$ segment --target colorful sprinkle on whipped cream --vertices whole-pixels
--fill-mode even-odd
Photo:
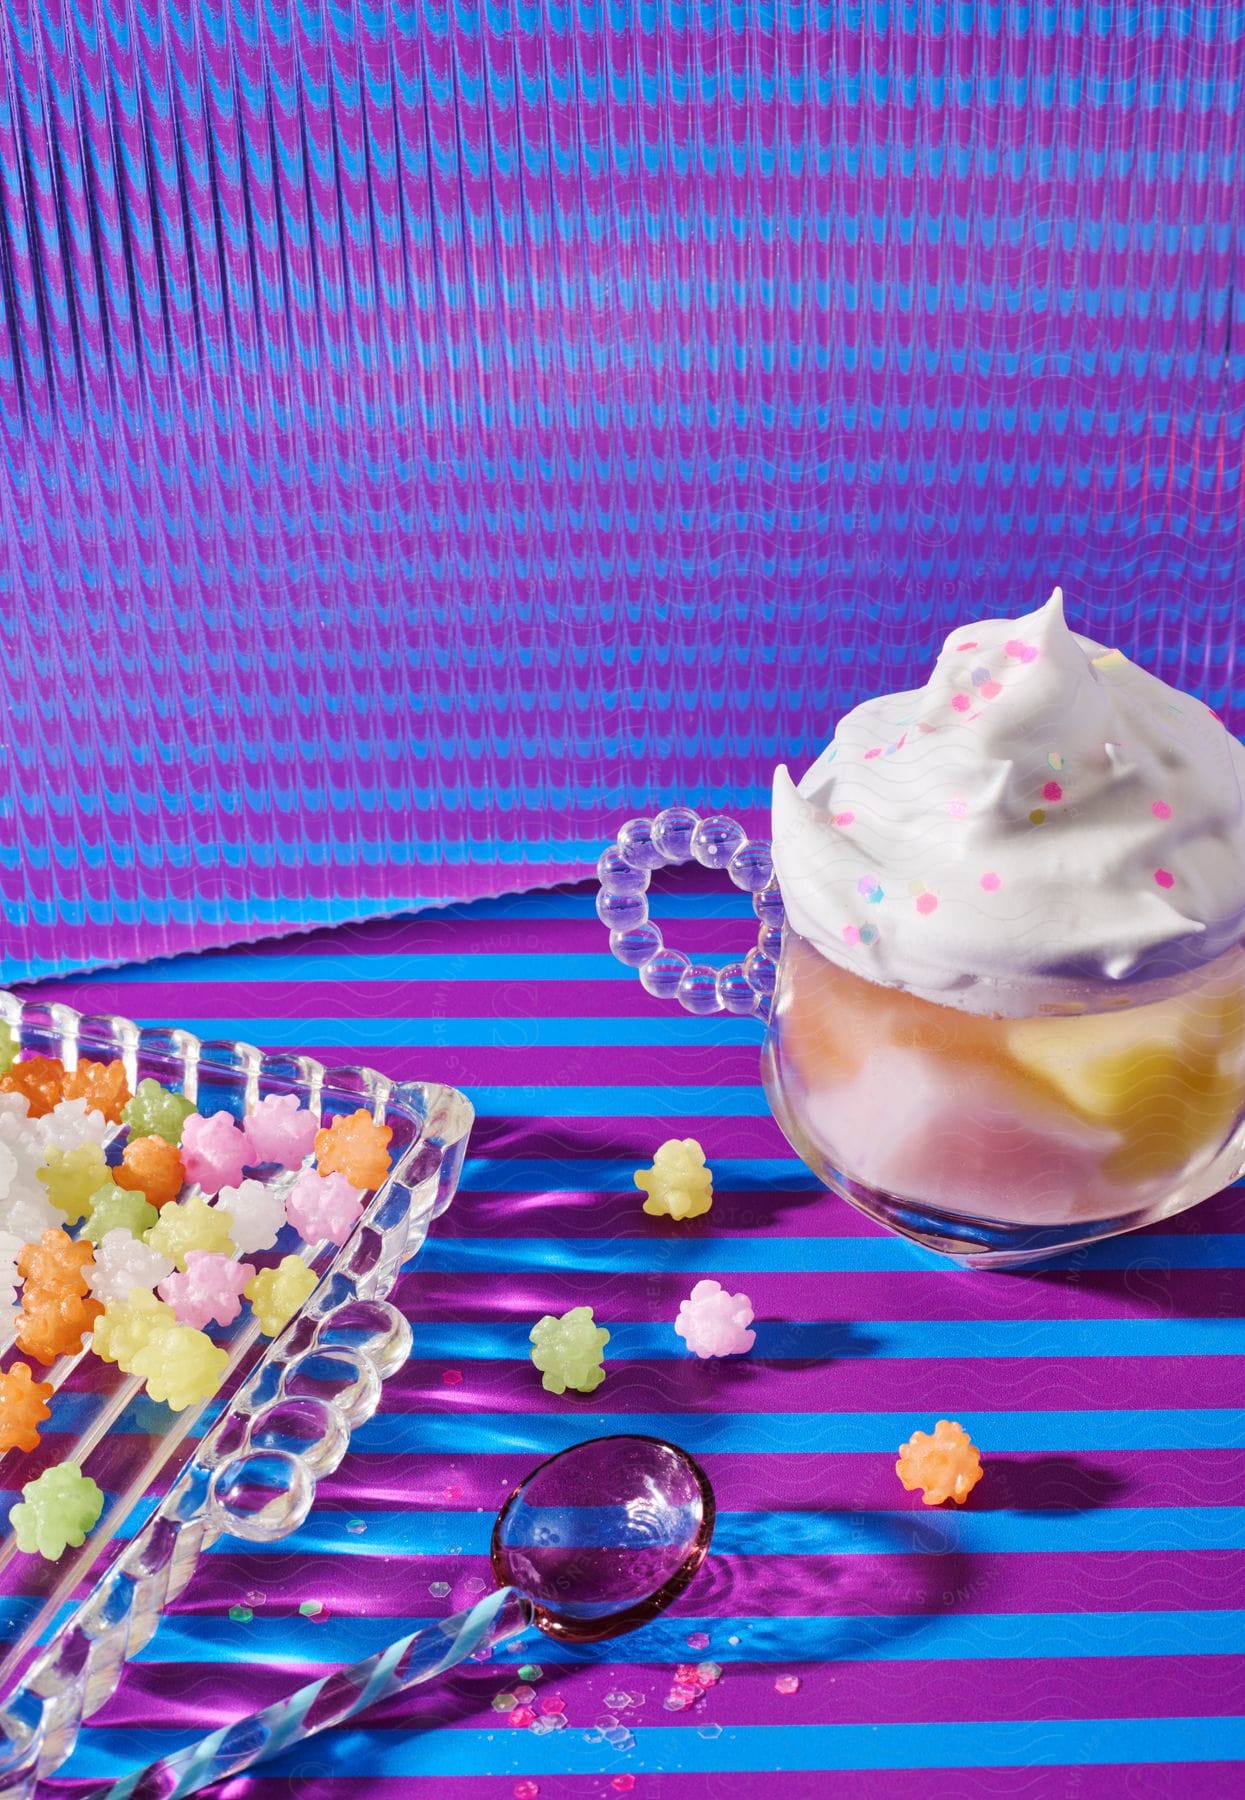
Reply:
[[[867,701],[840,720],[833,743],[796,786],[784,766],[774,776],[773,852],[790,926],[834,962],[873,979],[971,1010],[1012,1012],[1066,997],[1084,982],[1164,979],[1211,960],[1245,936],[1245,751],[1206,706],[1189,701],[1125,657],[1069,630],[1058,588],[1044,608],[1024,618],[963,626],[948,639],[924,689]]]

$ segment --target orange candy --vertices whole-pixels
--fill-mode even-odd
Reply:
[[[340,1172],[355,1189],[366,1190],[379,1187],[388,1174],[390,1163],[388,1147],[392,1134],[391,1127],[378,1125],[367,1111],[360,1109],[350,1115],[335,1119],[332,1124],[316,1133],[315,1148],[318,1171],[322,1176]]]
[[[75,1354],[81,1349],[83,1340],[103,1311],[101,1304],[93,1299],[61,1290],[27,1288],[22,1297],[22,1311],[17,1323],[15,1336],[19,1349],[42,1363],[51,1365],[59,1356]]]
[[[65,1077],[64,1066],[60,1059],[35,1056],[16,1063],[0,1080],[0,1091],[23,1094],[29,1102],[29,1118],[39,1118],[49,1114],[63,1096]]]
[[[932,1435],[918,1429],[900,1449],[896,1472],[906,1490],[922,1489],[924,1505],[937,1505],[951,1498],[961,1505],[983,1474],[980,1454],[958,1422],[939,1420]]]
[[[16,1448],[27,1452],[36,1448],[40,1440],[38,1426],[49,1418],[50,1410],[46,1403],[53,1391],[52,1383],[34,1382],[29,1366],[17,1362],[10,1370],[0,1374],[0,1453]]]
[[[160,1208],[177,1198],[185,1181],[185,1172],[181,1156],[177,1148],[162,1137],[153,1135],[132,1140],[125,1147],[120,1165],[112,1171],[115,1185],[129,1190],[142,1192],[151,1205]]]
[[[87,1059],[79,1062],[76,1068],[64,1076],[63,1097],[69,1099],[85,1099],[88,1109],[100,1112],[106,1119],[114,1123],[120,1123],[122,1108],[133,1098],[125,1076],[124,1064],[118,1059],[107,1063]]]
[[[93,1247],[90,1240],[73,1241],[65,1230],[53,1227],[44,1231],[38,1243],[27,1243],[17,1256],[17,1271],[26,1281],[26,1291],[42,1296],[50,1293],[80,1295],[87,1293],[86,1268],[93,1262]]]

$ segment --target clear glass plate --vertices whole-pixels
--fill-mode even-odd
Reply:
[[[69,1755],[80,1723],[112,1694],[122,1667],[153,1635],[165,1604],[186,1587],[200,1551],[223,1533],[271,1542],[297,1527],[312,1506],[317,1478],[338,1466],[353,1428],[376,1409],[383,1380],[406,1359],[411,1335],[405,1318],[385,1299],[402,1264],[419,1252],[430,1223],[454,1195],[474,1112],[465,1095],[440,1083],[397,1083],[365,1067],[326,1068],[308,1057],[267,1055],[243,1042],[204,1042],[183,1031],[141,1028],[120,1017],[93,1017],[0,992],[0,1011],[25,1051],[60,1057],[70,1069],[82,1058],[123,1060],[131,1088],[148,1075],[183,1092],[206,1114],[224,1109],[239,1118],[269,1094],[292,1094],[324,1121],[363,1107],[391,1127],[392,1170],[345,1245],[304,1245],[287,1225],[273,1250],[247,1258],[262,1267],[299,1248],[321,1279],[308,1300],[275,1341],[262,1338],[249,1308],[214,1338],[230,1352],[225,1382],[211,1400],[178,1413],[150,1399],[141,1382],[85,1351],[35,1374],[55,1384],[51,1416],[37,1450],[0,1457],[0,1689],[0,1800],[27,1795]],[[53,1563],[17,1551],[6,1518],[23,1485],[50,1463],[76,1460],[106,1493],[105,1511],[82,1547]],[[292,1172],[256,1170],[257,1178],[288,1186]],[[0,1345],[5,1367],[15,1358],[10,1332]]]

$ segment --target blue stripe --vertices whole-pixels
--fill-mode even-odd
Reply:
[[[1099,1320],[883,1321],[757,1322],[752,1360],[809,1360],[1077,1358],[1245,1355],[1245,1319],[1126,1319]],[[414,1358],[438,1364],[473,1361],[526,1360],[531,1352],[528,1324],[440,1322],[415,1325]],[[624,1323],[601,1317],[610,1333],[607,1367],[628,1359],[686,1360],[689,1352],[670,1324]],[[706,1258],[704,1266],[723,1278],[727,1259],[715,1263]]]
[[[718,1015],[705,1018],[687,1017],[672,1006],[654,1001],[652,1015],[634,1018],[500,1018],[493,1014],[477,1018],[381,1017],[366,1014],[312,1018],[239,1017],[228,1011],[214,1015],[178,1016],[178,1025],[199,1037],[229,1036],[270,1047],[400,1047],[406,1050],[427,1044],[429,1057],[444,1048],[466,1047],[509,1048],[589,1047],[599,1051],[607,1033],[610,1048],[705,1047],[758,1044],[763,1033],[759,1022]],[[141,1025],[167,1025],[168,1017],[138,1014],[135,1021]]]
[[[352,1442],[361,1451],[372,1453],[432,1453],[450,1455],[520,1453],[538,1458],[597,1434],[638,1433],[669,1439],[695,1454],[799,1454],[866,1453],[892,1456],[914,1427],[913,1413],[756,1414],[716,1415],[677,1412],[620,1414],[603,1413],[567,1395],[568,1409],[555,1414],[461,1413],[438,1415],[379,1414],[358,1428]],[[1214,1408],[1077,1411],[963,1411],[959,1419],[984,1452],[1031,1452],[1049,1454],[1109,1450],[1245,1448],[1245,1410]]]
[[[644,1164],[633,1158],[518,1157],[476,1157],[467,1159],[460,1184],[463,1191],[520,1191],[536,1193],[572,1190],[625,1191],[638,1197],[633,1174]],[[780,1183],[787,1191],[824,1192],[824,1186],[798,1158],[711,1158],[715,1190],[762,1189]]]
[[[365,1768],[370,1778],[557,1775],[601,1776],[617,1766],[638,1774],[823,1771],[1088,1766],[1220,1763],[1245,1758],[1245,1719],[1234,1717],[1165,1718],[1157,1720],[1110,1719],[888,1724],[725,1726],[720,1735],[706,1739],[689,1727],[635,1726],[635,1747],[624,1755],[602,1745],[599,1735],[572,1729],[535,1739],[528,1731],[463,1728],[432,1733],[344,1727],[319,1737],[310,1763],[306,1746],[296,1746],[264,1766],[268,1779],[305,1778],[313,1766],[317,1776],[355,1778]],[[62,1776],[95,1779],[117,1776],[133,1766],[138,1739],[132,1730],[88,1730]],[[144,1733],[142,1753],[167,1752],[191,1740],[191,1733]]]
[[[758,1235],[708,1238],[657,1233],[637,1238],[438,1238],[433,1232],[418,1264],[422,1271],[510,1274],[535,1269],[588,1269],[647,1274],[659,1266],[663,1272],[721,1273],[818,1272],[834,1273],[939,1271],[957,1274],[947,1260],[897,1237],[783,1237]],[[1106,1239],[1077,1252],[1077,1270],[1208,1268],[1238,1269],[1245,1265],[1245,1234],[1155,1234]],[[469,1159],[469,1168],[483,1172],[493,1161],[502,1170],[512,1166],[503,1159]],[[550,1166],[559,1177],[567,1165],[553,1158]],[[643,1197],[635,1190],[638,1213]]]
[[[977,1614],[956,1613],[762,1618],[685,1616],[661,1619],[614,1643],[570,1647],[531,1632],[515,1648],[495,1651],[493,1660],[503,1667],[512,1662],[678,1662],[688,1660],[688,1636],[704,1631],[711,1642],[700,1654],[724,1663],[818,1663],[837,1660],[897,1661],[1200,1655],[1245,1655],[1245,1610],[1117,1613]],[[173,1613],[136,1659],[143,1662],[204,1664],[214,1661],[335,1663],[363,1657],[472,1598],[456,1590],[436,1615],[398,1615],[360,1619],[335,1614],[319,1625],[292,1613],[280,1618],[257,1615],[243,1626],[218,1615]],[[299,1591],[310,1597],[315,1593],[313,1571]]]
[[[1151,1552],[1245,1549],[1245,1506],[1154,1507],[1013,1511],[960,1509],[917,1510],[719,1512],[712,1549],[722,1555],[860,1555],[972,1553],[1092,1553],[1137,1550]],[[415,1514],[387,1511],[362,1513],[363,1533],[350,1533],[351,1514],[325,1511],[315,1513],[283,1542],[284,1550],[360,1556],[487,1556],[493,1520],[483,1512],[421,1511]],[[585,1527],[591,1527],[593,1509],[583,1507],[577,1514]],[[238,1546],[222,1539],[218,1546],[237,1556]]]
[[[127,967],[82,977],[80,984],[86,991],[95,985],[140,987],[157,983],[205,984],[236,981],[248,984],[302,980],[324,985],[331,982],[440,982],[453,983],[523,979],[543,983],[578,980],[636,983],[637,975],[612,957],[603,933],[603,944],[600,953],[525,952],[499,953],[439,950],[422,953],[337,953],[273,955],[261,953],[215,953]],[[714,960],[728,961],[724,952]]]

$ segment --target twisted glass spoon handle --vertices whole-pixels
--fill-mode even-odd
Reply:
[[[382,1699],[419,1684],[451,1668],[479,1650],[524,1630],[531,1620],[531,1606],[517,1589],[506,1586],[483,1598],[474,1607],[404,1637],[375,1655],[307,1684],[290,1697],[265,1708],[115,1782],[89,1791],[84,1800],[177,1800],[273,1756],[329,1726],[340,1724]]]

